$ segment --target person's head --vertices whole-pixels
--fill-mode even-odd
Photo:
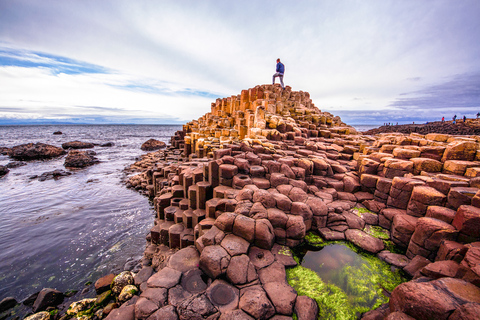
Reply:
[[[280,62],[280,58],[277,58],[276,62],[279,63]]]

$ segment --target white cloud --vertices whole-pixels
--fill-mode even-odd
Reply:
[[[385,110],[404,93],[417,91],[449,81],[453,75],[480,70],[480,45],[477,39],[480,29],[480,2],[472,0],[453,3],[449,1],[292,1],[176,1],[85,1],[71,2],[20,0],[0,2],[0,41],[16,49],[26,50],[25,59],[42,58],[28,53],[43,52],[99,66],[116,73],[60,76],[24,77],[10,85],[9,103],[22,99],[47,101],[68,110],[71,106],[86,105],[115,107],[138,115],[150,110],[153,116],[162,115],[191,119],[209,111],[212,99],[154,94],[139,90],[122,90],[121,86],[136,85],[157,88],[163,93],[189,90],[214,93],[223,96],[237,95],[243,89],[270,82],[277,56],[286,64],[285,82],[297,90],[309,91],[318,108],[333,110],[343,108]],[[8,100],[2,95],[0,104],[5,105]],[[158,112],[159,105],[168,107]],[[415,82],[407,79],[420,78]]]

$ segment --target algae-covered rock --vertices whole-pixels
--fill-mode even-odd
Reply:
[[[101,306],[105,305],[109,300],[112,296],[112,294],[111,290],[108,290],[104,292],[97,296],[95,303],[96,305]]]
[[[117,275],[113,280],[111,285],[112,291],[114,294],[118,295],[126,285],[130,285],[134,283],[134,274],[129,271],[124,271]]]
[[[134,296],[138,291],[138,289],[136,286],[132,285],[127,285],[124,287],[123,288],[118,297],[118,301],[123,302],[128,300]]]
[[[96,300],[95,298],[90,298],[92,299],[85,299],[75,302],[72,303],[69,307],[67,311],[67,315],[76,315],[80,312],[85,311],[89,309],[94,305]]]
[[[25,318],[24,320],[50,320],[51,318],[50,313],[45,311],[41,311],[43,312],[39,312]]]

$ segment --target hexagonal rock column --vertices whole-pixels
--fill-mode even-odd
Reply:
[[[452,222],[452,225],[459,230],[459,241],[464,242],[472,242],[477,241],[480,237],[480,208],[474,207],[475,206],[462,205],[458,210]]]
[[[415,231],[413,234],[408,247],[406,256],[411,259],[417,255],[420,255],[432,261],[435,257],[438,249],[442,240],[455,240],[457,236],[458,232],[453,226],[445,222],[436,219],[423,217],[418,219],[415,227]]]
[[[418,217],[422,217],[425,216],[428,206],[444,206],[446,200],[446,196],[442,193],[433,188],[426,186],[415,186],[413,189],[412,194],[409,201],[407,209],[407,214]]]

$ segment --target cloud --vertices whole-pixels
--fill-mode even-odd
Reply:
[[[149,113],[152,117],[169,116],[189,120],[210,111],[210,103],[216,98],[240,94],[241,90],[271,82],[276,57],[280,57],[286,66],[285,82],[296,90],[308,91],[317,107],[333,112],[349,110],[370,112],[375,110],[392,117],[411,99],[440,84],[453,76],[480,71],[480,43],[477,39],[480,31],[480,1],[466,0],[454,4],[450,1],[332,1],[244,1],[240,2],[190,1],[171,2],[167,1],[50,1],[17,0],[0,2],[0,82],[8,84],[8,90],[1,91],[0,105],[25,108],[52,106],[65,109],[65,115],[76,105],[126,109],[132,117]],[[464,108],[468,103],[457,98],[455,108]],[[460,97],[449,94],[444,100]],[[419,109],[418,116],[429,116]]]

